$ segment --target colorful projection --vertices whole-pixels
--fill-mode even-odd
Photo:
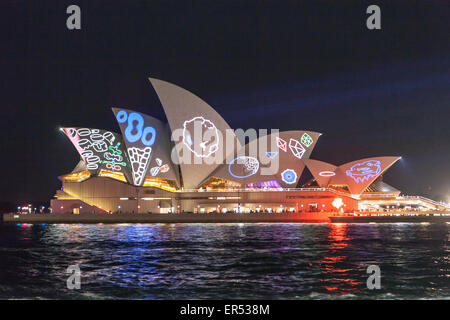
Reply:
[[[368,160],[363,162],[355,164],[348,170],[346,171],[346,175],[353,179],[356,183],[360,183],[368,180],[377,176],[381,171],[381,162],[377,160]]]
[[[303,147],[300,143],[300,142],[296,140],[291,138],[289,142],[289,147],[293,155],[298,158],[301,159],[306,150]]]
[[[254,183],[247,184],[247,188],[252,189],[268,189],[283,190],[283,189],[279,183],[275,180],[269,180],[271,181],[267,181]]]
[[[297,175],[295,171],[291,169],[285,169],[281,174],[282,179],[285,183],[290,184],[291,184],[295,183],[297,179]]]
[[[229,173],[234,177],[240,179],[249,177],[257,173],[259,169],[259,162],[256,158],[247,156],[240,156],[230,161],[228,168]],[[240,171],[239,173],[236,171]]]
[[[119,171],[121,170],[121,166],[126,166],[126,163],[123,161],[124,159],[122,155],[123,151],[119,149],[121,143],[119,141],[115,146],[111,145],[108,147],[109,151],[104,153],[104,158],[107,160],[100,160],[100,163],[105,164],[107,169],[114,171]]]
[[[216,152],[219,148],[219,135],[218,130],[214,124],[214,123],[200,116],[184,122],[183,127],[183,142],[191,152],[192,152],[198,157],[205,158],[210,156]],[[200,136],[194,136],[194,133],[198,135]]]
[[[123,123],[128,121],[128,124],[124,131],[125,139],[129,142],[134,143],[140,140],[144,146],[148,147],[153,145],[155,141],[156,137],[156,130],[152,126],[148,126],[144,128],[145,121],[141,114],[135,112],[131,112],[128,114],[125,110],[121,110],[117,113],[116,118],[119,123]]]
[[[141,185],[144,179],[147,170],[152,149],[151,147],[147,147],[143,149],[132,147],[130,148],[128,148],[128,153],[132,168],[133,174],[133,181],[134,185],[139,186]]]
[[[314,140],[312,138],[309,134],[305,132],[301,137],[300,142],[301,140],[301,142],[304,146],[308,147],[313,144]]]
[[[278,137],[276,137],[276,140],[278,148],[284,151],[285,152],[287,152],[287,142],[284,140]]]
[[[266,156],[271,159],[273,159],[277,157],[279,153],[277,152],[266,152]]]
[[[156,158],[155,161],[157,165],[158,166],[153,167],[150,169],[150,173],[152,176],[156,176],[159,172],[164,173],[170,170],[170,167],[166,164],[162,165],[162,161],[160,158]]]
[[[98,129],[80,128],[63,128],[64,132],[74,145],[85,163],[87,168],[92,171],[99,169],[101,165],[112,171],[121,171],[123,167],[127,166],[126,160],[123,156],[123,149],[119,146],[122,144],[116,140],[121,139],[111,132]]]
[[[143,182],[148,168],[150,164],[152,153],[157,136],[157,131],[154,124],[149,125],[149,121],[147,121],[141,113],[123,109],[116,112],[116,118],[122,131],[127,149],[128,154],[131,164],[131,168],[134,185],[140,186]]]

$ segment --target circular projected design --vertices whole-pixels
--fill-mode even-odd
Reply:
[[[119,123],[123,123],[127,120],[128,116],[126,112],[127,111],[122,110],[120,111],[116,114],[116,118]]]
[[[149,126],[144,128],[142,136],[141,141],[145,146],[151,146],[154,144],[156,136],[156,130],[152,127]],[[148,137],[150,134],[150,139],[148,139]]]
[[[295,183],[297,179],[297,175],[295,171],[291,169],[285,169],[281,174],[282,179],[285,183],[290,184],[291,184]]]
[[[196,117],[192,119],[184,122],[183,127],[183,142],[191,152],[192,152],[198,157],[205,158],[210,156],[218,150],[219,146],[219,134],[217,129],[213,122],[202,117]],[[193,135],[194,133],[198,133],[200,135],[198,137]]]
[[[319,173],[319,176],[325,177],[329,177],[337,175],[334,173],[336,172],[330,171],[323,171]]]
[[[256,158],[247,156],[239,156],[231,161],[228,168],[229,172],[233,177],[238,178],[240,179],[249,177],[255,174],[259,169],[259,162]],[[236,171],[240,169],[243,169],[243,171],[240,175]]]
[[[156,135],[156,131],[154,127],[150,126],[144,127],[145,121],[142,115],[133,111],[129,114],[124,110],[120,110],[116,116],[118,122],[123,123],[127,122],[127,125],[124,131],[124,135],[126,140],[131,143],[135,143],[141,140],[142,144],[147,147],[151,146],[155,143]]]
[[[138,141],[142,136],[143,131],[144,121],[143,117],[140,114],[133,112],[128,116],[128,125],[125,130],[125,136],[128,141],[132,143]]]

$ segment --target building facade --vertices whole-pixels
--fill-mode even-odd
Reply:
[[[142,113],[123,108],[112,108],[122,134],[99,129],[79,127],[61,128],[81,156],[79,163],[70,173],[60,176],[62,186],[51,201],[52,213],[114,213],[118,212],[141,213],[157,213],[260,212],[347,212],[397,209],[416,210],[442,210],[441,204],[419,197],[400,197],[400,191],[382,181],[382,174],[401,158],[394,156],[365,158],[338,166],[309,158],[321,134],[316,132],[300,130],[279,132],[275,130],[267,134],[256,136],[252,131],[240,132],[232,130],[225,120],[209,105],[191,92],[168,82],[150,78],[151,83],[157,93],[167,117],[167,123]],[[306,169],[314,179],[299,187],[299,179]]]

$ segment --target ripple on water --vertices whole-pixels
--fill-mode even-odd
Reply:
[[[11,225],[0,225],[0,299],[224,299],[228,298],[263,299],[389,299],[450,298],[448,282],[450,270],[449,224],[354,224],[168,224],[66,225],[31,225],[26,227]],[[79,263],[82,274],[82,290],[66,289],[67,266]],[[380,265],[382,275],[381,290],[368,290],[366,267],[372,264]]]

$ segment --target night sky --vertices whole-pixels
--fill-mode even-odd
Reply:
[[[49,200],[60,186],[57,176],[70,172],[80,159],[76,150],[58,128],[62,126],[82,126],[120,131],[110,107],[130,108],[166,120],[156,94],[146,78],[150,76],[174,83],[198,95],[216,109],[233,128],[277,128],[281,130],[305,129],[323,133],[311,157],[338,165],[365,157],[393,155],[404,156],[384,176],[385,181],[409,195],[424,195],[434,199],[450,201],[450,1],[319,1],[252,1],[248,0],[172,1],[163,0],[131,1],[36,1],[2,0],[0,4],[1,63],[1,168],[0,201]],[[82,13],[82,30],[70,32],[66,27],[66,8],[71,4],[80,5]],[[377,3],[382,9],[382,30],[371,31],[366,28],[366,7]]]

